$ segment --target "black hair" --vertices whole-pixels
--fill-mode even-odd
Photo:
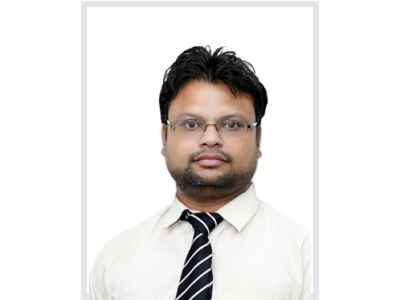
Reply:
[[[159,97],[159,101],[161,117],[161,122],[167,124],[168,114],[170,104],[184,85],[193,80],[201,80],[212,83],[222,82],[228,86],[235,98],[238,92],[243,92],[252,96],[256,118],[257,126],[260,126],[262,117],[264,116],[268,101],[266,89],[259,80],[252,65],[248,62],[237,57],[235,52],[231,51],[227,51],[223,52],[223,47],[219,47],[212,53],[208,44],[206,47],[199,46],[195,46],[186,50],[179,55],[174,63],[165,71],[162,85]]]

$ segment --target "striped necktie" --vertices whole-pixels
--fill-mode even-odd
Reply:
[[[212,248],[208,237],[209,233],[224,219],[218,213],[210,212],[193,213],[187,209],[185,209],[180,217],[180,220],[187,221],[193,226],[194,232],[192,243],[189,251],[185,260],[176,296],[176,300],[211,300],[212,296],[212,290],[213,278],[211,266],[212,266]]]

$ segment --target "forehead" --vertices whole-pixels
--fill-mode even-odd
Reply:
[[[193,114],[208,119],[218,119],[227,115],[237,115],[250,120],[255,117],[252,96],[242,93],[238,93],[235,98],[228,86],[222,83],[212,83],[196,80],[188,83],[181,89],[176,97],[171,103],[169,110],[169,119],[175,119],[185,114]]]

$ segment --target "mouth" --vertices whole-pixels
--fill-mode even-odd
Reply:
[[[194,162],[203,167],[216,167],[220,166],[226,162],[224,161],[219,159],[213,158],[204,158],[197,160]]]

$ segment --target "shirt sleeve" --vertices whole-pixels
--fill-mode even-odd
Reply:
[[[89,300],[112,300],[107,289],[106,278],[106,271],[104,257],[104,250],[98,256],[90,273],[89,280]]]
[[[313,269],[312,265],[311,248],[311,237],[309,233],[308,232],[302,244],[301,251],[302,258],[303,276],[303,281],[302,294],[300,299],[303,300],[312,300],[313,296],[312,295],[312,273]]]

